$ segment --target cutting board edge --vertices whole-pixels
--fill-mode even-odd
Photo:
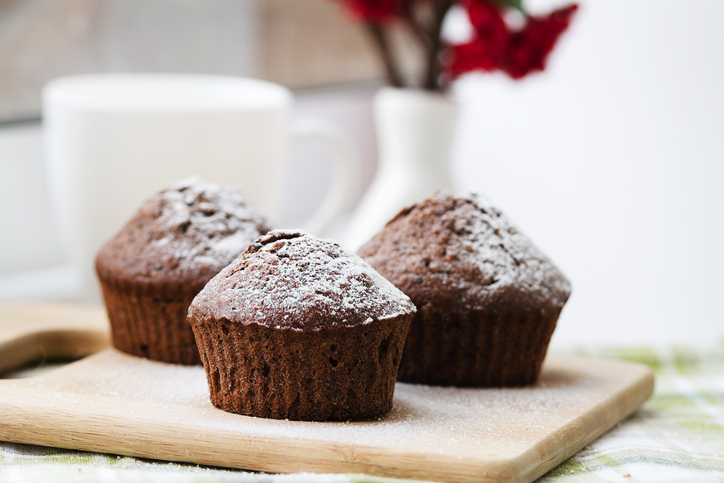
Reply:
[[[547,459],[538,465],[530,464],[530,453],[538,451],[538,445],[532,448],[518,459],[518,464],[525,464],[530,470],[521,474],[520,482],[529,482],[534,481],[571,457],[586,446],[597,439],[634,413],[652,396],[655,385],[655,376],[650,367],[642,363],[631,361],[595,358],[595,360],[615,363],[621,366],[635,368],[638,372],[632,379],[631,383],[580,417],[577,426],[592,428],[558,453]],[[547,439],[557,439],[557,432],[551,434]],[[603,419],[601,424],[595,424],[591,422],[599,418]],[[620,410],[614,411],[617,406]]]
[[[90,355],[110,346],[109,326],[105,310],[100,307],[93,307],[67,303],[17,303],[0,306],[0,374],[40,360],[51,359],[76,359]]]
[[[13,370],[38,361],[53,360],[77,360],[95,354],[109,347],[110,341],[107,332],[99,330],[81,329],[67,329],[65,330],[45,330],[27,334],[5,342],[0,342],[0,353],[3,357],[0,361],[0,374]]]
[[[309,472],[330,473],[355,473],[381,477],[397,478],[444,482],[520,481],[516,479],[509,480],[500,475],[511,474],[513,459],[487,460],[451,455],[429,453],[425,458],[427,463],[444,468],[443,470],[420,469],[419,454],[387,448],[378,448],[371,446],[359,446],[355,448],[348,444],[336,442],[331,443],[314,440],[297,440],[292,444],[281,438],[256,437],[246,441],[247,446],[231,456],[226,452],[212,451],[211,445],[220,443],[210,441],[198,442],[189,437],[179,438],[179,442],[191,440],[184,456],[180,456],[178,451],[182,443],[159,445],[157,440],[130,439],[119,443],[118,437],[124,434],[123,427],[101,433],[93,433],[70,426],[58,425],[55,419],[45,414],[23,409],[6,401],[0,401],[0,412],[4,413],[11,406],[12,421],[4,421],[0,426],[0,440],[5,441],[111,454],[117,454],[166,461],[281,473]],[[98,427],[104,424],[102,417],[81,417],[82,422]],[[403,463],[397,466],[375,463],[378,457]],[[284,449],[292,450],[295,454],[291,457]],[[267,452],[270,445],[276,450],[272,453]],[[55,424],[43,424],[44,419]],[[283,454],[283,459],[274,459]]]

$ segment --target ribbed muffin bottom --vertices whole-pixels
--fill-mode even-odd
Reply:
[[[411,324],[398,373],[398,381],[447,386],[495,387],[528,385],[534,383],[540,372],[552,334],[555,328],[560,311],[547,317],[539,312],[522,313],[518,311],[474,311],[453,313],[440,311],[429,304],[420,307]]]
[[[229,412],[265,418],[320,421],[335,420],[368,419],[391,410],[398,367],[411,316],[406,315],[397,318],[353,327],[337,327],[316,331],[298,331],[232,323],[225,321],[192,321],[193,328],[206,371],[211,401],[217,407]]]
[[[201,361],[191,327],[186,320],[187,310],[195,295],[179,295],[172,290],[138,290],[120,289],[107,282],[102,282],[101,286],[110,323],[112,343],[115,348],[129,354],[154,360],[180,364],[200,364]]]

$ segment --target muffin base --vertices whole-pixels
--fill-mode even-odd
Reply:
[[[101,284],[105,303],[110,323],[112,344],[115,348],[128,354],[164,362],[190,365],[202,363],[199,354],[191,327],[186,320],[187,310],[195,295],[174,294],[174,290],[163,290],[155,291],[149,288],[135,291],[126,287],[120,288],[107,282]]]
[[[452,312],[439,310],[430,304],[419,307],[411,324],[398,373],[398,381],[446,386],[495,387],[528,385],[534,383],[540,372],[560,311],[548,316],[540,312],[523,312],[512,310],[476,310]]]
[[[299,331],[233,323],[226,321],[191,321],[207,376],[211,401],[218,408],[238,414],[267,418],[316,421],[366,419],[381,415],[391,409],[397,372],[405,339],[412,314],[353,327],[335,327],[317,331]]]

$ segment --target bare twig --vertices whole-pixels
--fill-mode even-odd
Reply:
[[[402,9],[404,17],[407,21],[413,33],[422,44],[426,51],[432,48],[433,40],[430,32],[423,23],[421,23],[413,8],[414,1],[410,0],[405,0],[402,4]]]
[[[440,75],[440,62],[439,58],[443,45],[441,39],[441,34],[443,22],[447,13],[453,5],[455,0],[434,0],[434,24],[431,37],[433,41],[431,46],[427,53],[427,68],[425,80],[423,84],[424,88],[430,90],[438,90],[442,89],[439,79]]]
[[[375,22],[371,22],[367,24],[369,30],[377,45],[382,57],[386,70],[388,79],[391,85],[395,87],[404,87],[404,84],[393,59],[389,42],[381,26]]]

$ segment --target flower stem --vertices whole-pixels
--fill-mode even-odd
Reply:
[[[413,7],[413,1],[409,0],[405,0],[402,4],[402,8],[404,19],[409,25],[413,33],[422,44],[425,50],[430,49],[433,41],[429,32],[424,24],[421,24],[415,14]]]
[[[434,16],[435,22],[433,26],[431,38],[432,38],[432,44],[427,52],[427,68],[425,80],[423,84],[424,88],[430,90],[442,90],[443,86],[440,83],[440,73],[441,69],[440,60],[440,55],[443,45],[441,38],[442,27],[445,17],[452,6],[455,0],[439,0],[434,2]]]
[[[401,76],[396,67],[392,55],[389,42],[385,35],[385,34],[379,23],[373,22],[367,23],[368,29],[375,40],[383,60],[386,70],[388,80],[391,85],[395,87],[404,87],[404,85]]]

